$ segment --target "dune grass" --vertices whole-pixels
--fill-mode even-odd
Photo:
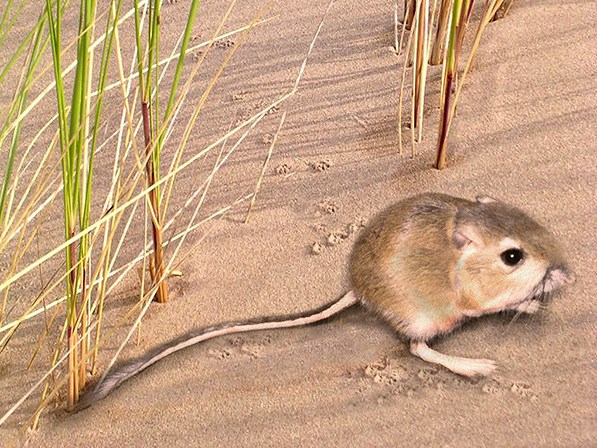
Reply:
[[[513,0],[485,0],[477,26],[470,38],[472,42],[464,68],[460,69],[460,61],[467,31],[471,24],[475,0],[405,0],[401,34],[397,22],[395,26],[396,52],[402,51],[405,32],[410,30],[404,52],[405,56],[398,106],[398,129],[399,153],[403,153],[402,131],[403,125],[402,108],[408,66],[412,64],[410,125],[412,156],[415,152],[415,145],[423,139],[423,121],[426,92],[426,81],[429,65],[442,64],[442,75],[438,134],[434,167],[441,170],[446,167],[448,138],[451,126],[455,116],[458,101],[464,81],[469,71],[487,25],[498,16],[502,17],[510,10]],[[395,21],[399,20],[396,13]]]
[[[40,415],[50,402],[66,403],[66,409],[74,408],[90,375],[98,378],[98,357],[101,352],[106,300],[135,269],[142,273],[137,305],[126,313],[131,328],[102,373],[106,373],[138,328],[154,297],[161,302],[168,300],[167,280],[184,257],[197,248],[182,246],[188,235],[248,200],[254,203],[276,140],[271,145],[254,191],[203,217],[200,212],[216,174],[265,117],[295,94],[323,23],[323,18],[290,90],[204,147],[183,158],[189,141],[197,131],[196,122],[225,68],[256,27],[265,25],[272,1],[265,1],[243,27],[224,32],[237,1],[231,0],[208,40],[191,46],[196,20],[201,14],[199,0],[193,0],[188,7],[187,22],[174,48],[164,48],[160,41],[160,0],[134,1],[132,7],[122,0],[105,1],[99,9],[96,0],[77,2],[46,0],[44,10],[33,24],[23,44],[16,48],[0,77],[18,79],[0,130],[0,145],[8,147],[0,200],[0,254],[12,254],[10,268],[0,276],[0,356],[29,321],[42,322],[38,341],[27,364],[31,367],[43,349],[52,351],[50,365],[29,390],[0,417],[0,426],[32,395],[39,392],[41,400],[31,423],[37,427]],[[217,159],[195,192],[182,205],[171,202],[176,177],[219,148]],[[235,44],[230,47],[194,105],[186,101],[215,42],[236,35]],[[57,212],[58,198],[62,197],[63,241],[58,244],[40,244],[40,226],[46,216]],[[0,44],[5,43],[26,5],[11,0],[0,21]],[[38,273],[44,286],[29,298],[12,294],[13,288]],[[141,213],[145,224],[144,240],[130,239],[130,234]],[[109,191],[97,190],[93,176],[111,176]],[[106,133],[106,120],[117,111],[120,127]],[[39,107],[55,111],[41,126],[35,111]],[[22,133],[22,128],[33,121],[40,130],[33,136]],[[65,26],[75,17],[79,27],[75,35]],[[134,40],[134,51],[122,42],[123,33]],[[120,100],[107,107],[105,98],[116,93]],[[98,159],[111,168],[111,173],[96,168]],[[138,246],[138,255],[127,259],[132,244]],[[168,167],[161,158],[166,147],[170,153]],[[276,138],[287,115],[284,111],[276,133]],[[145,282],[146,266],[150,272],[150,283]],[[200,48],[199,58],[188,57]],[[184,112],[185,120],[175,120]]]

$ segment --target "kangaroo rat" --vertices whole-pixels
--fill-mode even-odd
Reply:
[[[338,300],[318,310],[292,317],[269,317],[237,323],[228,323],[200,330],[184,336],[111,373],[79,404],[78,409],[84,408],[103,398],[125,381],[166,356],[187,347],[218,336],[250,331],[300,326],[324,320],[357,303],[388,321],[398,332],[409,340],[411,353],[428,362],[441,365],[455,373],[466,376],[488,376],[496,367],[495,361],[450,356],[433,351],[426,343],[436,336],[450,332],[468,318],[509,310],[531,314],[536,312],[551,293],[574,279],[553,236],[545,229],[521,211],[488,197],[479,197],[474,201],[433,193],[425,193],[402,200],[378,214],[363,231],[355,243],[350,259],[349,268],[353,289]]]

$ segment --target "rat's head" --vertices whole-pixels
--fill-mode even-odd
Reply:
[[[547,299],[551,294],[565,284],[574,282],[574,276],[567,266],[561,249],[552,234],[520,210],[487,197],[479,197],[474,205],[460,209],[455,220],[453,234],[453,243],[461,253],[455,269],[455,281],[459,294],[459,303],[466,314],[475,315],[509,309],[528,310],[539,308],[528,304],[536,304]]]

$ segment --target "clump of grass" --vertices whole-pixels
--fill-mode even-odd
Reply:
[[[67,108],[67,98],[62,71],[62,27],[64,7],[59,1],[54,6],[51,0],[46,0],[46,10],[56,87],[59,139],[61,154],[65,240],[71,240],[78,231],[86,230],[90,223],[90,211],[95,149],[94,145],[97,141],[98,126],[91,126],[91,67],[93,67],[93,53],[90,49],[96,21],[96,1],[86,0],[81,2],[79,27],[76,46],[76,58],[77,62],[70,104]],[[85,363],[80,361],[87,358],[89,339],[81,334],[81,329],[87,329],[89,321],[88,278],[90,266],[90,236],[87,232],[77,242],[73,241],[66,247],[65,257],[67,314],[64,329],[66,333],[68,353],[68,384],[67,407],[71,410],[78,399],[80,389],[85,385],[86,374]],[[108,59],[106,58],[101,65],[98,101],[95,112],[95,124],[98,124],[101,113],[101,102]]]
[[[0,143],[11,138],[0,199],[0,253],[14,252],[12,264],[0,283],[2,306],[0,316],[0,354],[27,320],[45,319],[29,367],[45,345],[52,348],[51,365],[35,383],[0,419],[1,426],[30,395],[43,386],[42,399],[33,420],[34,427],[44,407],[66,387],[66,408],[73,409],[89,374],[96,375],[98,354],[101,347],[105,300],[133,270],[150,257],[151,284],[146,289],[143,276],[134,322],[105,372],[137,329],[154,296],[159,300],[167,299],[166,278],[175,273],[185,236],[251,198],[254,202],[262,181],[261,175],[254,193],[245,195],[199,220],[199,213],[216,173],[265,117],[295,94],[322,25],[322,19],[291,90],[183,161],[183,153],[195,129],[196,120],[224,69],[255,27],[262,25],[271,2],[267,0],[247,25],[225,34],[221,33],[237,1],[232,0],[210,39],[192,49],[188,47],[199,2],[193,0],[184,32],[170,56],[162,57],[159,36],[159,1],[135,1],[131,9],[122,13],[123,0],[114,0],[99,14],[95,0],[83,0],[78,5],[79,29],[73,41],[64,40],[63,27],[70,4],[46,0],[45,9],[27,37],[28,51],[21,46],[1,76],[8,76],[20,60],[25,60],[13,100],[0,130]],[[197,190],[169,218],[168,207],[176,176],[217,148],[221,148],[215,164]],[[196,104],[188,106],[184,100],[194,86],[194,79],[215,41],[229,35],[240,35],[235,45],[230,48]],[[39,241],[40,218],[51,212],[54,201],[61,196],[65,240],[54,247],[43,244],[37,256],[31,253],[32,244]],[[36,297],[14,298],[10,293],[12,285],[48,268],[52,273]],[[106,136],[102,134],[107,117],[102,102],[110,89],[117,89],[122,104],[120,127]],[[26,120],[35,120],[33,109],[54,97],[56,112],[31,139],[20,132]],[[111,186],[108,192],[94,189],[95,161],[99,154],[112,164]],[[145,217],[151,228],[151,242],[132,240],[129,232],[142,205],[149,210]],[[134,20],[135,50],[129,74],[125,68],[126,51],[121,47],[121,32]],[[177,144],[170,140],[176,117],[185,105],[190,109],[190,119],[178,123],[183,127]],[[183,81],[182,68],[187,54],[198,47],[205,49]],[[49,72],[54,78],[35,99],[28,98],[32,87]],[[165,233],[178,227],[184,209],[194,208],[183,230],[166,238]],[[138,256],[123,260],[122,247],[139,243]],[[166,146],[172,147],[172,163],[163,171],[161,153]],[[51,53],[51,65],[40,67],[40,62],[47,48]],[[45,140],[42,153],[34,155],[31,148]],[[52,330],[56,319],[65,318],[57,334]],[[0,26],[0,43],[10,30]],[[177,61],[173,76],[168,68],[171,61]],[[224,151],[224,143],[236,137],[236,141]],[[109,81],[114,65],[117,71],[116,80]],[[5,13],[0,25],[12,23]],[[284,122],[285,112],[279,124],[276,137]],[[96,32],[105,21],[104,33]],[[162,80],[170,78],[166,91]],[[136,141],[141,132],[142,148]]]
[[[423,126],[423,116],[427,70],[429,64],[442,64],[442,80],[440,98],[440,111],[437,146],[434,167],[440,170],[446,168],[446,156],[449,133],[456,111],[457,103],[465,78],[469,71],[484,31],[488,24],[499,15],[504,16],[510,10],[513,0],[485,0],[481,17],[472,38],[473,42],[464,68],[460,70],[459,65],[466,34],[470,24],[475,0],[440,0],[437,8],[438,0],[432,2],[427,0],[405,0],[402,35],[410,29],[408,41],[405,48],[405,65],[398,108],[398,124],[399,152],[402,153],[402,110],[405,76],[408,64],[412,60],[412,90],[410,119],[411,139],[414,154],[414,144],[422,140]],[[403,39],[401,38],[396,50],[401,51]],[[396,24],[395,30],[397,43],[398,28]]]

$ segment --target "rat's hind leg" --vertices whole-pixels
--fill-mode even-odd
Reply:
[[[494,361],[486,359],[473,359],[446,355],[438,352],[430,348],[426,342],[415,341],[411,341],[410,346],[410,350],[412,354],[428,362],[441,365],[457,374],[469,377],[480,376],[488,376],[498,367]]]

